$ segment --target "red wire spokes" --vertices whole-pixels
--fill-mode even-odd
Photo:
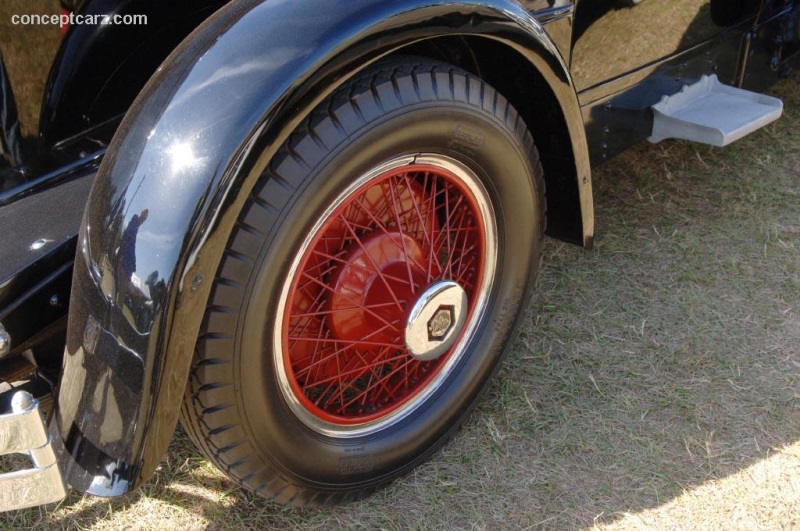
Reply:
[[[365,422],[390,413],[424,387],[446,360],[447,355],[431,361],[418,361],[407,352],[403,335],[409,310],[423,290],[439,280],[455,280],[464,288],[470,299],[479,275],[478,268],[482,262],[483,242],[474,202],[453,175],[434,166],[412,165],[380,174],[349,197],[326,219],[302,258],[287,301],[287,316],[284,326],[284,358],[292,387],[301,403],[313,414],[326,421],[344,425]]]

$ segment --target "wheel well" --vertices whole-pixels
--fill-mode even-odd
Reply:
[[[545,175],[547,206],[547,235],[580,245],[584,243],[578,184],[572,147],[564,115],[555,96],[539,71],[520,53],[501,43],[484,37],[444,36],[419,42],[400,50],[395,54],[423,56],[448,62],[482,78],[504,95],[521,114],[533,136],[539,152]]]

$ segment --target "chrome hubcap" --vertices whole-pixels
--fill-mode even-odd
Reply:
[[[466,292],[458,283],[451,281],[439,281],[423,292],[414,305],[409,315],[405,329],[405,340],[406,346],[411,356],[420,361],[427,361],[436,359],[445,353],[455,342],[464,326],[466,320],[468,301]]]

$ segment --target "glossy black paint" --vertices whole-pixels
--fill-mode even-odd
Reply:
[[[0,232],[3,236],[3,252],[0,256],[0,320],[12,338],[11,356],[29,349],[38,350],[40,341],[51,336],[53,324],[63,321],[59,327],[65,328],[76,243],[84,205],[100,160],[93,158],[67,168],[61,175],[48,176],[47,183],[60,182],[60,186],[47,188],[28,187],[20,191],[0,194]],[[59,364],[62,347],[48,354],[46,362]]]
[[[76,14],[87,15],[146,15],[147,25],[77,25],[69,29],[62,43],[52,67],[46,87],[40,120],[40,138],[43,150],[47,150],[110,121],[115,125],[101,137],[107,144],[120,120],[146,82],[172,50],[196,27],[228,0],[172,0],[168,2],[149,0],[85,0],[68,4],[77,9]]]
[[[5,169],[13,169],[19,167],[22,163],[21,132],[14,95],[2,56],[0,53],[0,179]],[[0,190],[2,190],[4,183],[0,181]]]
[[[4,191],[0,195],[0,207],[9,205],[19,200],[65,183],[89,173],[96,173],[106,149],[101,148],[72,162],[65,164],[56,170],[29,180],[17,186]]]
[[[582,106],[593,167],[600,164],[650,135],[653,125],[652,105],[658,103],[664,94],[673,94],[679,92],[683,86],[697,81],[703,75],[716,73],[722,82],[732,84],[740,67],[739,48],[745,33],[750,27],[745,24],[736,31],[730,32],[691,51],[678,54],[615,81],[617,85],[627,84],[623,90],[609,91],[611,87],[601,86],[592,95],[592,101]],[[608,94],[595,99],[602,91]]]
[[[103,162],[86,211],[74,273],[64,371],[51,432],[61,448],[61,459],[68,482],[78,489],[101,495],[116,495],[130,490],[151,474],[163,456],[175,426],[198,329],[214,275],[235,216],[270,157],[305,114],[354,73],[376,59],[412,43],[442,35],[460,34],[492,39],[524,56],[542,75],[558,99],[570,131],[585,212],[584,234],[591,239],[591,193],[586,145],[576,96],[557,48],[530,13],[513,0],[433,1],[342,0],[321,11],[317,2],[297,0],[241,0],[224,7],[183,42],[144,89],[127,114]]]
[[[610,65],[592,66],[592,75],[583,70],[581,82],[589,86],[578,93],[582,108],[593,167],[598,165],[650,135],[653,123],[651,107],[665,95],[677,93],[683,86],[696,82],[704,75],[716,74],[723,83],[761,92],[778,80],[780,73],[796,59],[796,44],[784,41],[777,49],[774,37],[796,14],[798,3],[780,0],[762,3],[749,0],[735,5],[728,0],[691,0],[696,15],[675,21],[673,28],[676,32],[671,45],[660,44],[656,48],[648,47],[645,39],[653,38],[662,39],[663,35],[644,33],[627,37],[619,32],[604,35],[606,41],[613,43],[611,53],[626,53],[637,60],[630,62],[611,61]],[[655,2],[652,10],[644,10],[645,3],[624,11],[606,10],[596,22],[601,30],[609,30],[623,16],[637,22],[640,13],[660,21],[669,20],[670,2]],[[602,61],[602,49],[582,49],[578,46],[573,51],[572,72],[581,71],[581,65],[594,65]],[[587,0],[582,0],[577,9],[576,40],[598,35],[593,28],[586,28],[586,12],[581,16],[581,8]],[[776,49],[784,50],[784,54],[778,66],[773,65]],[[626,65],[639,64],[638,68],[627,72]],[[657,18],[653,10],[663,10]],[[642,23],[633,27],[649,27]]]
[[[613,79],[627,75],[645,66],[661,62],[699,45],[713,40],[736,25],[752,23],[761,4],[761,0],[721,0],[645,1],[635,6],[609,0],[580,0],[577,5],[574,23],[572,57],[570,67],[576,87],[579,92],[604,84]]]

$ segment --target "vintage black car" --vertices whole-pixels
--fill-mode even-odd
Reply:
[[[459,428],[495,373],[534,287],[545,234],[589,248],[594,237],[591,169],[641,139],[677,138],[723,146],[780,117],[783,103],[760,92],[790,71],[800,45],[800,3],[796,0],[232,0],[68,0],[47,19],[9,8],[0,13],[18,24],[57,24],[65,30],[40,103],[38,130],[22,135],[13,78],[0,59],[0,375],[3,384],[0,453],[28,452],[35,468],[0,475],[0,508],[8,510],[59,500],[67,487],[102,496],[120,496],[147,481],[161,460],[179,419],[200,450],[235,482],[268,498],[298,506],[347,502],[367,495],[425,460]],[[45,425],[39,407],[51,410]]]

